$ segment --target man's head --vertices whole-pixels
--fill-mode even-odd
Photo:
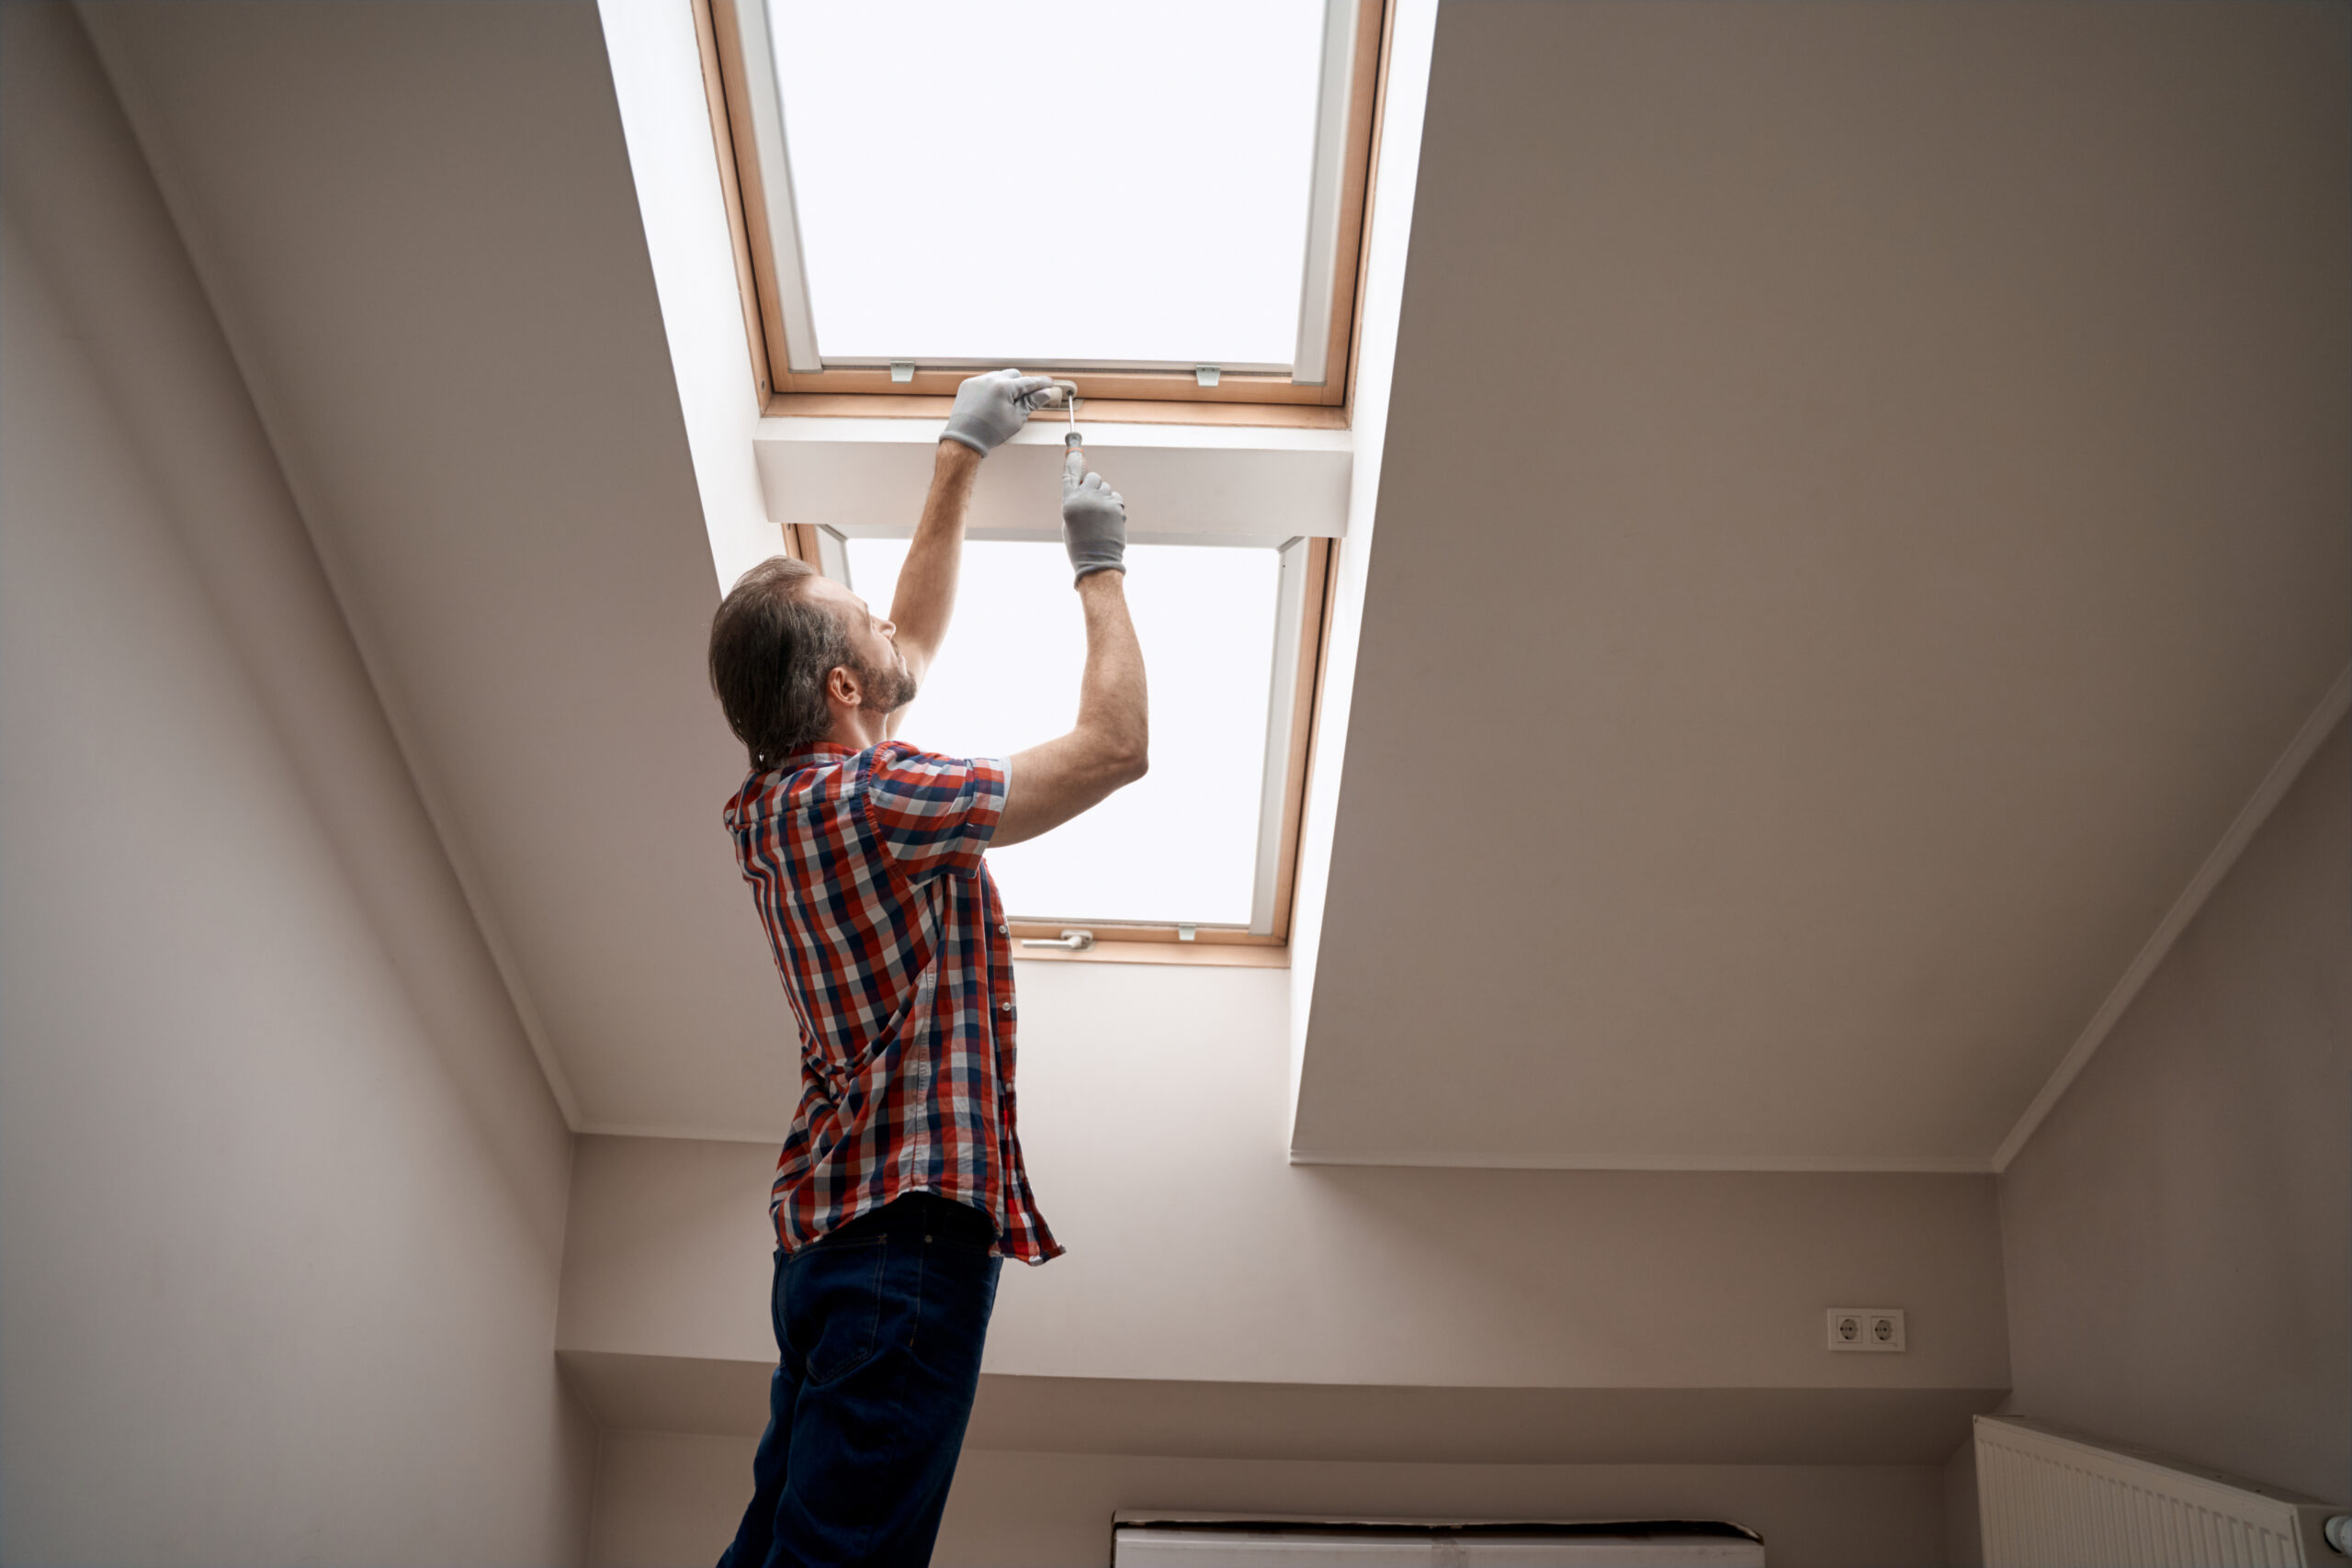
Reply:
[[[714,616],[709,649],[710,680],[732,729],[745,745],[753,768],[772,768],[795,752],[828,738],[861,747],[880,737],[861,733],[861,720],[878,721],[913,699],[917,684],[894,643],[895,626],[873,614],[862,599],[805,563],[776,556],[740,578]]]

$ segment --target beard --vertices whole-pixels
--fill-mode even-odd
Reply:
[[[894,662],[887,667],[859,663],[855,666],[861,687],[867,694],[866,705],[884,715],[894,713],[910,704],[917,694],[918,682],[894,653]]]

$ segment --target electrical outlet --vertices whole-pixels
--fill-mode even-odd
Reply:
[[[1830,1308],[1826,1314],[1826,1348],[1833,1352],[1897,1353],[1906,1349],[1905,1314],[1900,1308]]]

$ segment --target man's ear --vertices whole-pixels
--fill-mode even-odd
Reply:
[[[856,674],[847,667],[837,666],[829,671],[827,678],[827,694],[830,701],[836,705],[854,709],[862,705],[862,692]]]

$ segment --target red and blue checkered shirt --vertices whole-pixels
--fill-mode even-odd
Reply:
[[[1035,1265],[1060,1253],[1028,1188],[1014,1122],[1015,1007],[1005,921],[983,854],[1005,804],[1006,775],[1001,762],[941,757],[892,741],[861,751],[823,742],[746,780],[724,813],[800,1031],[802,1095],[779,1161],[771,1206],[780,1246],[790,1252],[903,1195],[926,1191],[976,1207],[995,1220],[1001,1254]]]

